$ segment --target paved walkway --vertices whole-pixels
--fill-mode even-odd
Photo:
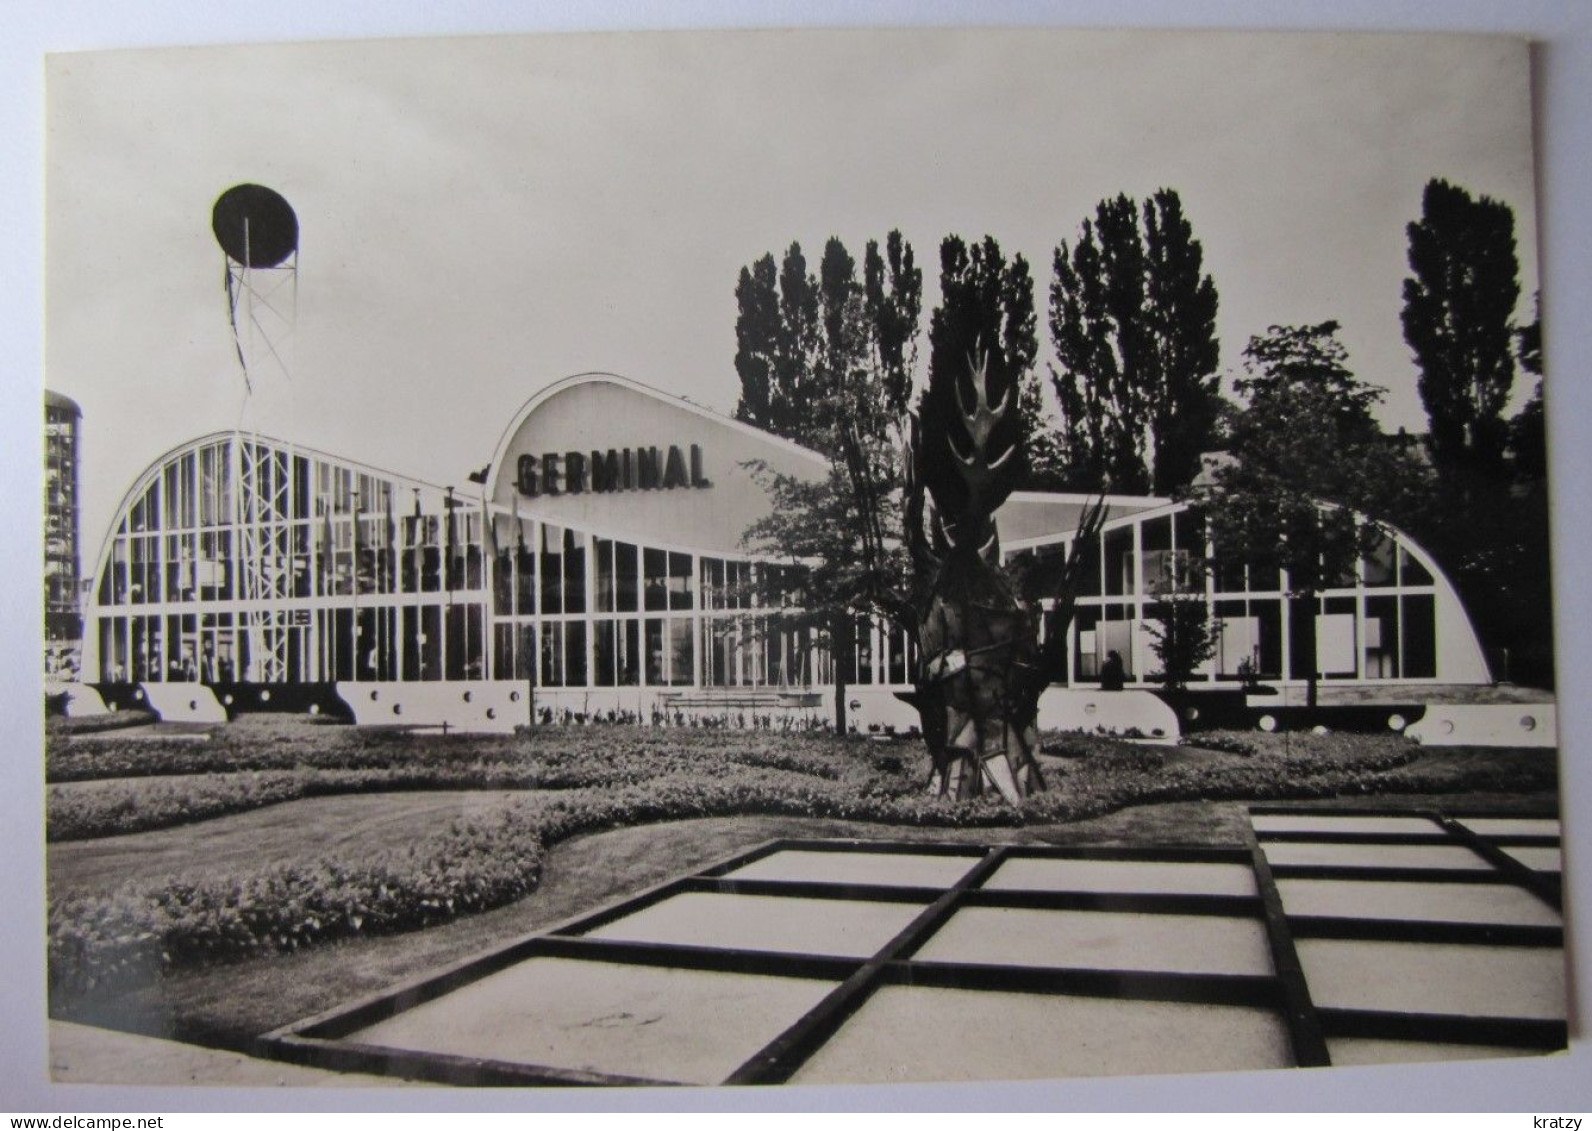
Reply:
[[[386,1087],[413,1085],[413,1081],[309,1068],[171,1041],[53,1020],[49,1024],[51,1078],[58,1084],[82,1083],[145,1086],[301,1087],[305,1086]]]

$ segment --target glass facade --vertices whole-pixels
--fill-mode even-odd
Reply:
[[[77,405],[66,397],[46,392],[44,422],[44,562],[45,674],[47,678],[73,678],[78,672],[82,631],[79,597],[80,555],[79,549],[78,444],[81,414]]]
[[[210,438],[172,454],[144,476],[124,505],[105,551],[92,602],[97,660],[94,678],[107,682],[188,681],[208,683],[507,679],[549,688],[807,688],[832,672],[811,629],[791,627],[766,604],[782,576],[778,566],[602,537],[319,454],[256,438],[230,435]],[[854,682],[902,682],[908,674],[905,648],[863,625],[852,665]]]
[[[1439,600],[1457,601],[1436,577],[1419,550],[1399,533],[1385,532],[1351,575],[1338,578],[1312,601],[1289,596],[1288,576],[1273,563],[1224,564],[1207,572],[1194,567],[1213,558],[1202,513],[1185,504],[1160,507],[1108,523],[1080,564],[1081,585],[1069,639],[1070,680],[1085,683],[1098,679],[1101,666],[1113,651],[1121,657],[1129,683],[1148,684],[1159,666],[1146,625],[1161,594],[1170,590],[1203,594],[1217,630],[1216,652],[1195,676],[1199,682],[1237,684],[1247,679],[1294,682],[1309,680],[1312,666],[1321,679],[1364,682],[1438,680]],[[1011,557],[1071,552],[1071,536],[1062,536],[1017,550]]]
[[[746,556],[712,555],[599,534],[278,442],[228,433],[198,441],[166,456],[134,485],[104,550],[91,597],[88,678],[107,681],[277,682],[514,680],[559,690],[817,689],[842,679],[849,685],[908,686],[917,660],[905,634],[861,618],[842,654],[834,657],[816,632],[793,621],[781,567]],[[1288,595],[1287,576],[1265,562],[1204,573],[1195,564],[1209,558],[1204,517],[1184,504],[1166,504],[1111,521],[1087,552],[1067,649],[1071,682],[1091,683],[1112,651],[1120,654],[1129,682],[1148,683],[1156,664],[1145,625],[1163,591],[1202,591],[1218,628],[1217,652],[1196,677],[1205,683],[1306,679],[1313,662],[1325,680],[1437,680],[1452,624],[1470,632],[1451,592],[1415,546],[1390,533],[1349,576],[1308,604]],[[1068,553],[1071,536],[1059,531],[1054,538],[1033,539],[1008,557]]]

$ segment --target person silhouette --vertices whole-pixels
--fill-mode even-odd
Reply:
[[[1101,691],[1123,691],[1125,680],[1125,671],[1123,661],[1119,652],[1114,650],[1109,652],[1107,658],[1100,671]]]

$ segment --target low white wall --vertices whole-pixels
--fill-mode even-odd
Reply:
[[[1097,689],[1053,687],[1045,689],[1039,701],[1038,723],[1041,730],[1081,731],[1119,736],[1129,735],[1156,743],[1176,743],[1181,735],[1175,711],[1156,695],[1146,691],[1101,692]],[[867,687],[848,690],[849,720],[858,732],[893,728],[901,734],[921,727],[918,712],[886,689]],[[826,694],[825,712],[833,700]]]
[[[87,684],[76,682],[46,681],[44,694],[48,697],[64,694],[66,698],[65,714],[69,717],[90,717],[108,714],[109,710],[96,688]]]
[[[847,692],[848,720],[851,727],[858,733],[906,733],[921,729],[920,715],[916,708],[900,700],[891,689],[870,686],[849,688]],[[833,720],[833,688],[824,690],[820,717],[826,720]]]
[[[476,733],[512,733],[516,726],[531,723],[531,687],[527,681],[460,681],[452,682],[340,682],[335,685],[337,695],[349,706],[357,725],[444,727],[452,731]]]
[[[1558,746],[1555,704],[1431,704],[1421,720],[1405,729],[1404,734],[1422,744],[1444,746],[1469,745],[1481,746],[1552,747]]]
[[[227,712],[208,685],[195,682],[151,683],[140,684],[145,704],[164,722],[224,723],[228,721]]]
[[[1040,697],[1038,722],[1042,730],[1080,731],[1121,737],[1127,736],[1157,743],[1175,743],[1180,740],[1180,728],[1176,714],[1171,707],[1151,692],[1130,690],[1107,692],[1086,688],[1049,687]]]
[[[775,728],[799,724],[804,727],[832,719],[832,691],[771,693],[766,689],[748,689],[744,698],[733,689],[645,688],[641,687],[582,689],[538,688],[534,691],[533,722],[540,722],[550,713],[553,723],[573,719],[607,721],[610,715],[620,720],[651,724],[659,711],[671,722],[677,715],[687,721],[724,722],[744,718],[750,726],[754,717],[769,719]]]

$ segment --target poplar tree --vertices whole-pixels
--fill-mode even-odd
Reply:
[[[735,293],[738,303],[736,369],[743,387],[735,418],[782,436],[800,441],[805,438],[809,402],[815,391],[811,386],[820,338],[818,284],[809,271],[799,243],[791,243],[778,267],[770,253],[741,271]]]
[[[1162,188],[1138,207],[1126,194],[1098,202],[1094,219],[1084,221],[1074,247],[1062,241],[1054,253],[1049,318],[1057,360],[1050,373],[1062,409],[1064,453],[1069,475],[1078,486],[1108,482],[1116,492],[1171,494],[1188,484],[1199,471],[1199,457],[1212,440],[1221,402],[1218,389],[1219,345],[1215,327],[1218,298],[1212,278],[1203,272],[1203,254],[1175,190]]]
[[[828,475],[816,482],[783,475],[757,464],[752,471],[771,497],[770,513],[746,532],[745,541],[804,565],[780,574],[781,598],[801,610],[795,617],[827,634],[836,659],[850,654],[857,617],[877,616],[913,634],[916,628],[900,531],[901,446],[916,363],[922,280],[910,244],[893,230],[882,253],[877,240],[867,243],[860,279],[857,262],[837,237],[827,240],[816,277],[808,273],[798,245],[793,244],[776,281],[769,255],[740,274],[737,364],[743,387],[737,417],[808,447],[829,459]],[[837,666],[837,727],[843,725],[846,691],[843,664]],[[773,394],[763,398],[763,374],[772,373]]]
[[[1514,313],[1520,292],[1512,209],[1486,196],[1476,197],[1444,180],[1434,178],[1425,187],[1421,219],[1408,225],[1408,261],[1413,275],[1404,281],[1403,329],[1420,371],[1418,389],[1430,421],[1430,450],[1440,473],[1497,476],[1502,473],[1509,426],[1503,416],[1515,380]]]

